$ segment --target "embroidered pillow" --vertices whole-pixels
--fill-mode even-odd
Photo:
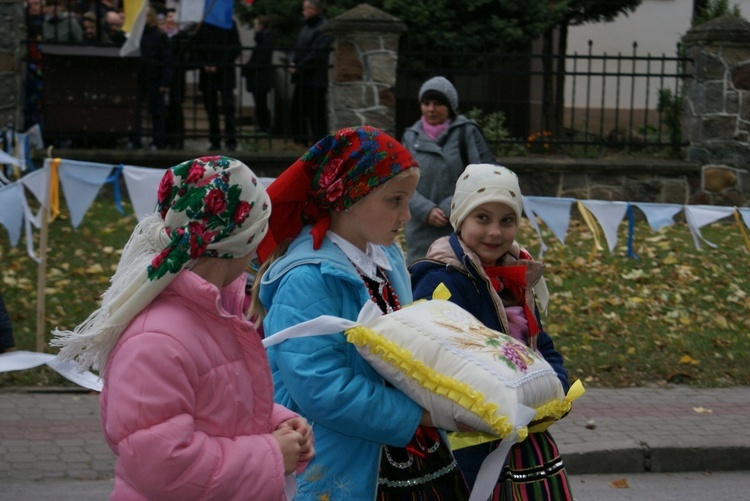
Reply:
[[[534,421],[550,421],[558,419],[570,409],[570,403],[566,402],[562,387],[553,369],[543,358],[515,339],[486,327],[469,313],[453,303],[442,299],[428,301],[419,301],[398,311],[361,322],[345,331],[348,341],[356,345],[360,353],[379,374],[430,412],[436,426],[451,431],[457,431],[456,423],[463,423],[477,430],[502,438],[509,436],[519,424],[525,426],[527,421],[517,416],[519,405],[535,410]]]

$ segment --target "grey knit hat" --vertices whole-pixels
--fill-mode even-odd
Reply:
[[[450,81],[441,76],[437,76],[425,81],[420,88],[419,93],[419,101],[421,102],[424,94],[428,91],[432,90],[440,93],[445,96],[453,112],[457,114],[458,102],[458,95],[456,89]]]

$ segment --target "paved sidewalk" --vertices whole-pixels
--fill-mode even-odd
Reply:
[[[557,441],[571,474],[740,470],[750,470],[750,387],[705,390],[680,387],[663,388],[601,389],[588,388],[567,417],[550,428]],[[36,391],[21,389],[0,389],[0,485],[16,485],[47,480],[110,480],[113,472],[113,455],[103,440],[99,418],[97,393],[63,390]]]

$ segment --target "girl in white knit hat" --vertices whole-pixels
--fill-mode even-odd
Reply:
[[[507,334],[537,350],[555,370],[566,393],[569,387],[568,377],[561,355],[556,351],[551,338],[542,328],[536,304],[538,299],[542,309],[546,308],[548,295],[543,276],[545,265],[537,261],[515,241],[523,208],[521,192],[516,174],[504,167],[490,164],[470,164],[456,182],[451,205],[450,222],[454,233],[437,240],[429,247],[426,258],[413,263],[410,268],[415,300],[431,298],[436,288],[442,283],[450,293],[450,300],[471,313],[488,327]],[[567,500],[572,498],[566,471],[556,445],[550,434],[545,432],[531,433],[527,439],[513,446],[494,493],[492,500]],[[470,486],[474,484],[481,463],[499,444],[500,440],[455,450],[454,454]]]

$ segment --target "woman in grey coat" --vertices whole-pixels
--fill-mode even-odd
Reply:
[[[456,89],[446,78],[438,76],[425,81],[418,92],[422,117],[404,132],[402,143],[412,154],[419,164],[421,176],[415,193],[410,201],[411,220],[406,225],[407,264],[424,257],[430,245],[439,238],[450,235],[452,230],[449,221],[450,206],[456,182],[466,165],[474,163],[497,163],[476,123],[462,115],[457,114],[458,96]]]

